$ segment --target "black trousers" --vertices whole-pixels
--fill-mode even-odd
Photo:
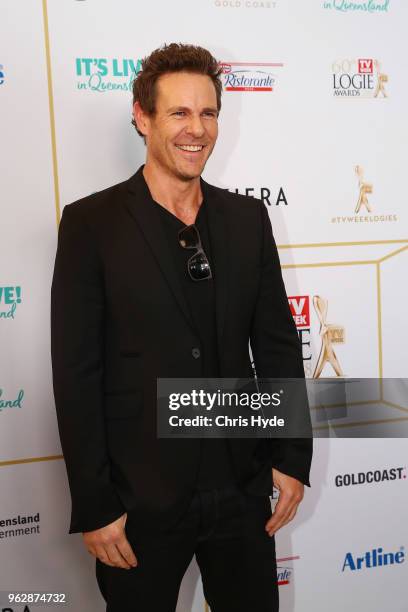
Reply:
[[[173,529],[157,538],[149,538],[138,532],[138,526],[127,519],[125,528],[126,534],[138,560],[138,566],[129,570],[107,565],[96,559],[96,576],[100,590],[107,604],[106,612],[175,612],[180,584],[194,554],[201,572],[204,594],[212,612],[277,612],[279,607],[274,536],[270,537],[264,528],[271,515],[270,497],[257,497],[248,495],[235,486],[226,488],[207,491],[197,491],[192,498],[189,509]]]

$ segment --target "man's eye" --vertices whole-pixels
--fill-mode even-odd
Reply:
[[[184,116],[185,114],[185,112],[183,111],[177,111],[173,113],[173,115],[178,116]]]
[[[208,112],[204,112],[203,115],[207,117],[214,118],[216,118],[216,113],[209,111]]]

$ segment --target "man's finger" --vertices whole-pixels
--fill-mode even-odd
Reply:
[[[105,544],[105,551],[108,556],[110,561],[117,567],[125,569],[130,569],[131,565],[127,561],[122,555],[119,550],[116,543],[110,544]]]
[[[117,547],[120,553],[125,560],[133,567],[137,566],[138,562],[136,557],[129,542],[125,536],[117,543]]]
[[[276,506],[276,508],[272,516],[268,521],[265,526],[266,531],[274,530],[274,531],[278,530],[283,521],[289,516],[291,508],[285,505],[280,507]]]
[[[280,529],[284,526],[292,521],[296,514],[297,513],[298,505],[295,505],[295,506],[290,513],[284,520],[280,525],[279,528]]]
[[[285,525],[289,523],[295,516],[300,502],[293,502],[289,506],[285,507],[285,510],[275,517],[275,513],[267,523],[265,526],[265,530],[268,531],[269,535],[272,535]]]
[[[106,552],[104,547],[100,545],[96,545],[94,548],[95,552],[95,556],[102,562],[107,565],[114,567],[114,565],[109,558]]]
[[[267,534],[272,535],[278,531],[285,523],[285,522],[289,515],[289,512],[285,512],[285,513],[280,515],[277,517],[273,516],[268,522],[265,527],[265,530],[269,533]]]

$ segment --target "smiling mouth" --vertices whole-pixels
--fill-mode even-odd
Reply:
[[[176,145],[178,144],[174,145],[180,150],[185,151],[191,153],[197,152],[201,152],[204,149],[205,145]]]

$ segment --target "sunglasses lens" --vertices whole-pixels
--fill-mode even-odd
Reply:
[[[199,243],[199,239],[196,227],[194,225],[185,227],[180,231],[179,236],[179,241],[180,245],[184,248],[196,248]]]
[[[188,265],[189,270],[191,277],[195,280],[200,280],[207,279],[211,278],[211,271],[209,263],[206,257],[203,253],[198,253],[189,260]]]

